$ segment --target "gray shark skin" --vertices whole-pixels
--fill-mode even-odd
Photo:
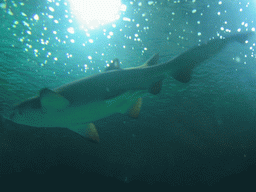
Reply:
[[[201,45],[196,46],[188,50],[174,58],[166,62],[158,64],[159,54],[156,54],[152,57],[144,64],[138,67],[124,69],[120,69],[118,59],[114,60],[116,66],[112,66],[104,72],[69,83],[52,90],[46,88],[41,90],[39,95],[22,102],[14,107],[10,119],[19,124],[23,124],[36,127],[59,127],[68,128],[78,133],[84,137],[88,137],[86,130],[89,130],[89,137],[93,135],[98,138],[95,127],[88,128],[87,125],[90,123],[116,113],[126,114],[133,106],[138,104],[139,99],[148,92],[156,95],[160,92],[163,80],[169,76],[185,84],[190,81],[193,69],[201,63],[217,54],[228,44],[235,41],[243,43],[255,33],[251,32],[236,34],[222,39],[215,39]]]

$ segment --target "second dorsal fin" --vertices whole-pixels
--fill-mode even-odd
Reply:
[[[105,72],[108,71],[121,69],[120,66],[120,64],[119,59],[115,58],[109,65],[109,66],[106,67]]]

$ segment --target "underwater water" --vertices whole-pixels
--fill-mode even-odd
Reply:
[[[70,130],[62,128],[38,128],[15,124],[8,119],[12,105],[38,94],[41,89],[46,87],[52,89],[66,83],[103,72],[112,59],[118,58],[122,68],[136,67],[141,65],[156,53],[160,54],[160,63],[167,61],[194,46],[215,38],[221,38],[234,34],[249,31],[255,31],[255,15],[256,1],[252,0],[233,1],[229,0],[188,0],[154,1],[134,0],[103,4],[103,2],[97,1],[96,8],[102,8],[91,13],[95,7],[83,10],[91,14],[80,17],[83,11],[71,7],[73,3],[77,5],[80,1],[42,0],[13,1],[4,0],[0,2],[1,27],[0,36],[0,118],[0,180],[9,182],[13,180],[52,183],[58,182],[89,186],[96,181],[99,188],[112,186],[114,191],[119,186],[132,187],[136,186],[167,185],[178,189],[184,187],[209,187],[222,185],[232,187],[249,185],[253,183],[250,174],[256,162],[255,155],[256,142],[255,119],[256,72],[255,63],[256,56],[254,52],[256,36],[254,36],[243,45],[235,42],[224,48],[219,54],[204,62],[194,70],[191,81],[183,85],[170,77],[164,80],[161,92],[156,95],[146,95],[143,99],[143,105],[138,119],[133,119],[127,115],[117,114],[94,122],[100,136],[100,144],[87,142]],[[117,5],[117,10],[110,10]],[[109,11],[104,15],[103,10]],[[108,16],[113,13],[113,18]],[[82,4],[77,6],[83,8]]]

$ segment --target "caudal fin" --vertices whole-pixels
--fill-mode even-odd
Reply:
[[[194,68],[198,66],[201,63],[210,58],[218,53],[228,44],[235,41],[242,43],[243,43],[251,37],[254,33],[255,32],[248,32],[244,33],[241,33],[229,36],[229,37],[221,39],[217,39],[217,38],[206,43],[202,45],[195,46],[195,47],[190,49],[171,60],[164,64],[170,66],[168,67],[171,72],[171,76],[175,79],[183,83],[186,83],[190,81],[192,72]]]
[[[236,41],[243,44],[244,43],[246,42],[244,41],[251,39],[249,38],[255,34],[255,33],[251,31],[251,32],[242,33],[240,34],[236,34],[227,38],[228,39],[232,41]]]

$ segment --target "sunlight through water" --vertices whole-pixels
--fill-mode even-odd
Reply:
[[[100,25],[103,25],[114,21],[119,19],[120,17],[119,13],[122,8],[123,10],[123,5],[122,5],[120,0],[85,0],[87,1],[81,0],[69,0],[72,13],[74,14],[81,23],[82,25],[86,24],[85,25],[90,28],[94,28]]]

